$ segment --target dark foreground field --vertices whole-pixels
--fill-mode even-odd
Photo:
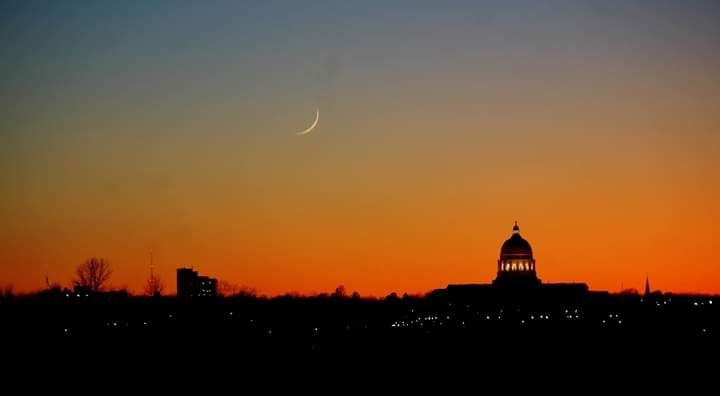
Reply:
[[[244,297],[182,301],[172,298],[119,297],[110,295],[82,296],[45,296],[5,298],[0,304],[1,336],[6,342],[6,351],[47,350],[64,356],[81,353],[89,359],[101,359],[111,355],[125,357],[156,355],[156,359],[173,356],[194,361],[215,360],[221,356],[265,357],[276,356],[311,357],[335,356],[376,358],[505,355],[509,354],[586,353],[592,356],[637,350],[675,348],[689,352],[705,353],[718,343],[720,328],[720,300],[702,296],[656,295],[644,298],[634,295],[596,295],[572,302],[523,298],[509,300],[461,298],[442,296],[371,299],[336,297],[280,297],[271,299]]]

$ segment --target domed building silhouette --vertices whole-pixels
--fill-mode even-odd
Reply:
[[[540,284],[540,280],[537,278],[535,262],[530,244],[520,234],[519,227],[516,221],[513,227],[511,237],[504,242],[501,246],[497,269],[497,276],[493,283],[496,285],[526,285],[531,286]]]
[[[519,227],[516,221],[512,229],[512,235],[500,246],[500,253],[496,266],[496,276],[491,284],[450,284],[444,289],[437,289],[431,292],[432,296],[469,299],[510,300],[520,299],[543,300],[551,299],[556,300],[585,298],[588,294],[588,286],[584,283],[542,283],[537,274],[536,262],[530,243],[521,236]]]

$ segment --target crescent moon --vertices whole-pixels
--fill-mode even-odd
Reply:
[[[319,119],[319,108],[316,108],[316,116],[314,122],[306,129],[302,131],[295,133],[298,135],[302,135],[306,134],[310,132],[317,126]]]

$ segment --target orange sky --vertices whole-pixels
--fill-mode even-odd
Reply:
[[[278,14],[271,4],[248,10],[211,8],[199,18],[192,5],[167,10],[154,6],[116,16],[102,5],[83,12],[50,4],[41,11],[6,10],[4,24],[14,40],[2,49],[4,79],[0,84],[0,219],[0,285],[11,284],[23,292],[43,287],[46,278],[69,286],[75,266],[90,256],[106,257],[115,269],[111,284],[139,292],[149,271],[149,251],[170,292],[174,292],[174,268],[190,265],[207,275],[257,289],[262,294],[327,292],[340,285],[365,295],[427,291],[453,283],[490,282],[494,277],[499,249],[516,219],[535,252],[539,277],[545,282],[584,281],[593,289],[617,291],[621,285],[642,289],[647,273],[654,287],[665,291],[720,293],[720,230],[720,59],[717,5],[676,5],[676,10],[625,4],[618,10],[527,4],[523,7],[443,4],[421,6],[368,4]],[[294,135],[311,123],[317,105],[321,115],[317,129],[303,137]]]

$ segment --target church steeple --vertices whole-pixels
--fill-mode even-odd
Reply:
[[[650,285],[649,281],[649,277],[646,275],[645,289],[644,294],[645,296],[649,296],[651,293]]]

